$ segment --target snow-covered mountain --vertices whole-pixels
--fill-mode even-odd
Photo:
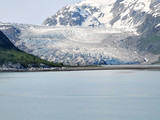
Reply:
[[[140,32],[144,30],[146,19],[151,18],[156,19],[154,18],[159,17],[160,13],[160,0],[84,0],[74,5],[66,6],[60,10],[54,15],[46,19],[43,23],[43,25],[48,26],[90,26],[94,27],[99,26],[103,26],[115,28],[122,28],[130,31],[133,30],[139,30]]]
[[[160,0],[93,0],[84,0],[74,5],[66,6],[60,10],[54,15],[50,17],[45,20],[42,26],[35,25],[13,24],[5,24],[1,23],[0,28],[10,39],[17,47],[24,51],[48,60],[51,61],[74,65],[79,64],[83,65],[100,64],[134,64],[151,63],[157,60],[159,56],[160,52],[159,47],[160,49],[160,26]],[[154,37],[154,42],[151,41]],[[154,36],[150,36],[154,34]]]

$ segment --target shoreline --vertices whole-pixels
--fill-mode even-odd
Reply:
[[[59,72],[63,71],[61,72],[66,71],[89,71],[104,70],[160,70],[160,65],[105,65],[103,66],[87,67],[70,67],[54,68],[36,68],[20,69],[14,69],[16,68],[10,69],[0,69],[0,72],[54,72],[59,71]]]

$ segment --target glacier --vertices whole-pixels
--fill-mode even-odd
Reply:
[[[132,32],[127,32],[121,29],[117,29],[101,27],[96,28],[82,27],[55,27],[43,26],[33,25],[13,24],[9,24],[21,31],[19,36],[12,39],[15,45],[20,49],[26,52],[37,56],[43,59],[50,61],[58,62],[63,63],[67,65],[102,65],[125,64],[140,64],[145,63],[151,61],[147,61],[148,57],[153,55],[140,54],[137,48],[133,46],[133,43],[131,43],[130,36],[137,37],[137,35]],[[3,33],[7,33],[7,28],[5,28]],[[127,47],[130,40],[131,47]],[[16,39],[16,43],[15,41],[14,39]]]

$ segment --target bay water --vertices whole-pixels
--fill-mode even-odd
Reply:
[[[150,71],[128,70],[108,70],[104,71],[86,71],[64,72],[13,72],[0,73],[0,120],[160,120],[160,71]]]

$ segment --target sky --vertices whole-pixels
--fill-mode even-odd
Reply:
[[[53,15],[59,10],[66,5],[71,5],[76,3],[82,0],[1,0],[0,17],[0,22],[6,22],[17,23],[34,24],[42,24],[44,20],[48,17]]]

